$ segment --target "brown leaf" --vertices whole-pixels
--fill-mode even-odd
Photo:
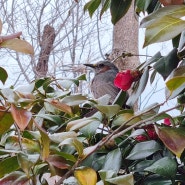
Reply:
[[[62,111],[69,114],[72,114],[72,110],[70,106],[57,100],[53,100],[49,101],[46,101],[49,103],[53,106]]]
[[[164,127],[157,127],[155,126],[156,131],[159,137],[167,148],[173,152],[176,156],[180,158],[181,155],[185,148],[185,129],[181,128]]]
[[[68,169],[69,167],[69,166],[66,161],[67,160],[65,160],[59,156],[53,155],[51,156],[49,156],[46,160],[48,163],[60,169]]]
[[[20,52],[27,54],[31,54],[32,55],[34,54],[34,50],[32,46],[26,41],[15,38],[16,39],[12,39],[4,41],[0,44],[0,47],[5,48],[7,48],[15,51]]]
[[[32,113],[24,109],[16,107],[14,104],[11,104],[11,113],[16,124],[20,129],[21,131],[25,131],[24,130],[28,125],[32,117]]]

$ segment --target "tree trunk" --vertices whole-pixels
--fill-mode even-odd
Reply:
[[[138,55],[138,34],[139,24],[137,18],[135,14],[134,7],[134,1],[133,1],[131,6],[126,15],[118,22],[116,24],[114,27],[113,34],[113,43],[112,54],[110,55],[111,59],[114,59],[122,55],[122,53],[129,53]],[[121,70],[130,69],[134,69],[139,63],[139,58],[138,56],[135,56],[131,57],[119,58],[119,59],[115,61],[115,63],[118,67]]]
[[[138,56],[134,56],[130,57],[129,56],[121,57],[119,56],[126,54],[126,53],[130,53],[134,55],[138,55],[139,54],[138,45],[138,41],[139,25],[134,9],[134,1],[132,1],[132,4],[127,13],[114,27],[113,34],[113,45],[112,52],[110,56],[110,60],[113,60],[117,58],[119,59],[115,60],[115,64],[119,69],[121,71],[129,69],[134,69],[138,66],[139,62],[139,58]],[[136,112],[138,110],[138,106],[136,102],[133,108]],[[131,88],[128,92],[130,95],[132,92]]]
[[[41,51],[39,57],[39,58],[36,69],[36,76],[37,78],[41,77],[45,77],[48,71],[48,62],[51,51],[53,47],[53,45],[55,38],[55,32],[54,28],[48,25],[47,24],[44,28],[43,34],[42,36],[42,40],[40,45],[41,47]]]

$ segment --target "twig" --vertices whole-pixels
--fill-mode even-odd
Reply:
[[[113,139],[117,138],[121,136],[130,130],[131,130],[137,126],[141,125],[144,122],[150,121],[152,120],[161,114],[168,112],[181,106],[183,105],[178,105],[174,107],[167,109],[163,111],[158,114],[144,120],[142,120],[132,125],[125,129],[124,128],[126,124],[127,124],[136,118],[158,107],[163,105],[166,102],[159,104],[144,112],[142,112],[142,113],[132,117],[122,125],[111,133],[101,140],[95,145],[93,146],[93,150],[86,155],[83,159],[79,159],[67,173],[54,185],[59,185],[67,178],[71,175],[72,175],[76,167],[86,158],[103,146],[111,139]]]

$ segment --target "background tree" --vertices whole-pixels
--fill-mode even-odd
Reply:
[[[185,7],[181,1],[181,5],[175,6],[173,1],[165,7],[158,0],[154,12],[142,19],[140,26],[146,28],[144,47],[154,43],[161,42],[172,39],[174,48],[164,56],[159,52],[137,67],[137,70],[129,70],[119,73],[115,80],[120,89],[125,90],[134,89],[128,101],[132,106],[141,95],[148,82],[153,83],[157,73],[165,82],[165,101],[157,102],[138,112],[131,109],[124,109],[119,106],[123,99],[121,95],[113,105],[105,105],[104,97],[97,100],[73,92],[70,88],[66,88],[66,80],[70,81],[72,86],[78,86],[85,78],[84,74],[77,78],[57,79],[51,77],[38,79],[22,87],[0,88],[0,184],[49,184],[49,176],[54,176],[56,185],[65,184],[73,184],[86,185],[88,181],[93,185],[115,184],[148,185],[155,183],[159,185],[170,184],[181,184],[185,182],[184,172],[185,129],[184,125],[185,119],[185,95],[184,90],[185,84],[184,49],[185,13]],[[100,15],[110,7],[112,20],[115,24],[127,11],[129,6],[120,6],[119,1],[113,0],[102,1],[98,0],[92,0],[84,6],[92,15],[101,2],[105,3],[100,11]],[[28,54],[33,54],[33,48],[25,41],[19,38],[21,33],[0,36],[0,48],[7,48]],[[151,1],[135,0],[137,13],[147,11]],[[162,111],[160,109],[165,103],[177,97],[177,105]],[[0,67],[1,72],[0,79],[4,84],[8,76],[5,69]],[[83,116],[94,108],[98,110],[95,114],[89,117]],[[172,110],[178,110],[178,114],[172,116],[168,113]],[[20,43],[30,48],[20,47]],[[3,26],[0,20],[0,31]],[[121,13],[113,10],[122,10]]]
[[[35,55],[31,57],[9,51],[11,59],[8,56],[2,57],[4,62],[2,62],[7,68],[8,73],[12,74],[7,82],[11,80],[16,84],[23,84],[23,82],[30,82],[35,79],[41,69],[40,63],[45,54],[44,44],[43,43],[48,41],[44,37],[44,29],[46,25],[54,28],[55,38],[53,45],[49,46],[50,50],[50,53],[48,57],[48,63],[46,60],[46,66],[42,68],[42,70],[46,69],[42,75],[53,76],[58,78],[69,77],[73,78],[80,75],[83,71],[81,64],[91,61],[96,61],[102,56],[98,53],[105,53],[110,50],[111,33],[110,35],[106,30],[112,29],[112,27],[106,27],[108,20],[106,16],[102,19],[101,24],[97,23],[97,16],[95,15],[92,20],[89,19],[88,14],[84,14],[82,6],[86,2],[82,1],[76,2],[72,0],[57,2],[50,0],[43,0],[38,3],[25,0],[20,1],[14,0],[10,3],[6,1],[2,1],[1,4],[0,16],[2,17],[3,27],[3,34],[13,33],[22,30],[24,38],[29,41],[34,46]],[[3,56],[5,51],[1,49],[1,56]],[[99,44],[100,39],[107,41]],[[98,47],[93,47],[95,45]]]

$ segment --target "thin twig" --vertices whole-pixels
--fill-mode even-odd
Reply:
[[[183,105],[178,105],[174,107],[167,109],[163,111],[158,114],[144,120],[142,120],[138,122],[133,125],[129,126],[128,128],[124,129],[125,125],[127,124],[136,118],[144,114],[149,112],[154,109],[163,105],[164,105],[165,101],[164,103],[159,104],[153,107],[152,107],[144,112],[142,112],[142,113],[132,117],[122,125],[111,133],[101,140],[94,146],[93,145],[93,150],[86,155],[83,159],[79,159],[67,173],[54,185],[59,185],[67,178],[71,175],[72,175],[76,167],[78,167],[81,162],[86,158],[103,146],[111,139],[113,139],[117,138],[121,136],[130,130],[131,130],[137,126],[138,126],[145,122],[153,120],[155,118],[161,114],[168,112],[174,109],[178,108]]]

